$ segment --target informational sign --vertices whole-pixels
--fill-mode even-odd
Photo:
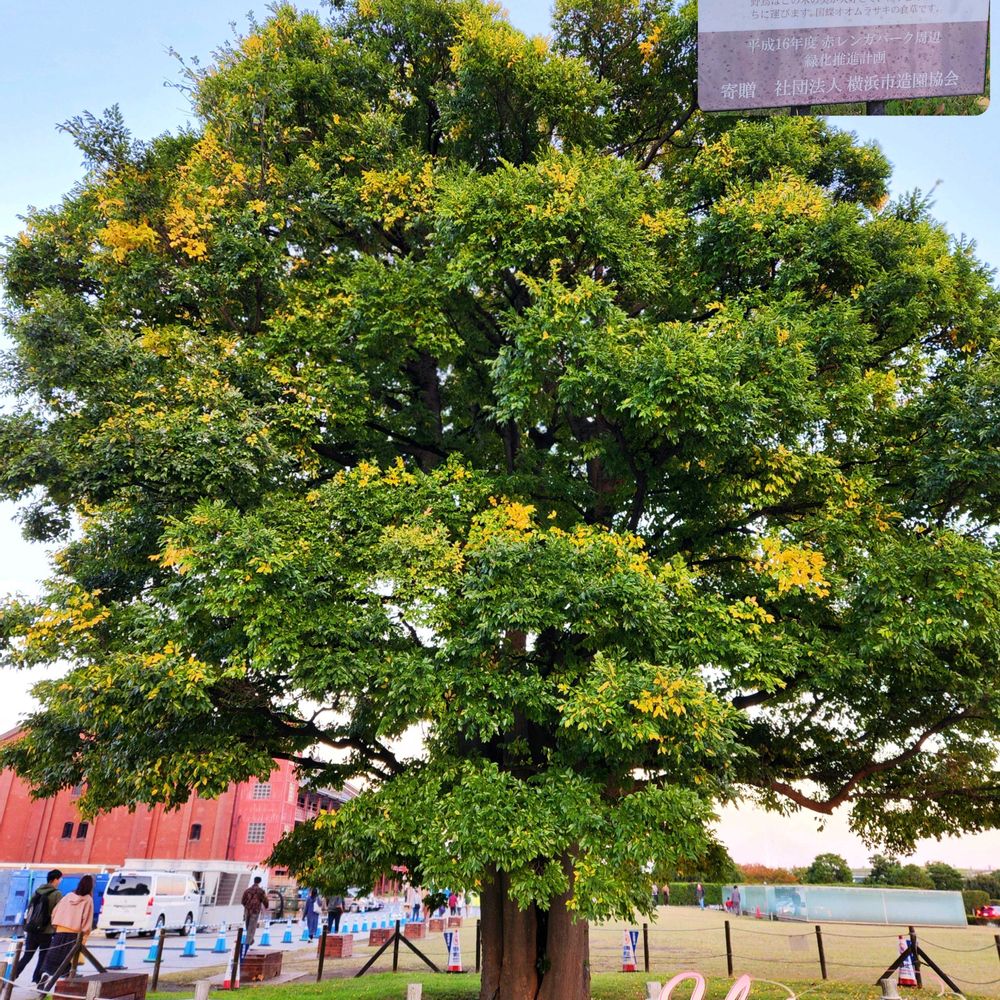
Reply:
[[[699,0],[699,104],[703,111],[718,111],[980,94],[984,92],[990,0],[924,0],[917,2],[822,0]]]

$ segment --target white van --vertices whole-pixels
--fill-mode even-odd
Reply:
[[[124,869],[113,873],[105,891],[98,927],[111,937],[123,930],[128,932],[153,933],[162,927],[169,931],[178,931],[183,935],[189,935],[201,917],[202,897],[197,881],[191,873],[151,870]]]

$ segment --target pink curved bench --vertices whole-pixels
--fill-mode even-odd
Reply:
[[[658,1000],[671,1000],[674,989],[680,984],[687,981],[693,981],[694,984],[690,1000],[704,1000],[706,988],[706,983],[703,975],[692,970],[688,970],[677,974],[662,987]],[[734,982],[727,995],[726,1000],[748,1000],[752,983],[750,975],[743,974]]]

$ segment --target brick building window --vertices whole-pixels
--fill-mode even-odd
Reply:
[[[247,843],[254,844],[263,844],[265,841],[266,827],[266,823],[260,822],[252,822],[248,824],[247,835]]]
[[[271,795],[271,787],[270,783],[259,783],[253,786],[252,795],[252,799],[257,800],[270,799]]]
[[[78,839],[85,839],[88,833],[89,827],[89,822],[82,822],[77,826],[76,837]]]
[[[189,840],[194,841],[200,841],[202,830],[202,824],[198,823],[191,824],[189,835]]]
[[[62,828],[61,839],[68,839],[72,838],[74,826],[73,822],[65,822]]]

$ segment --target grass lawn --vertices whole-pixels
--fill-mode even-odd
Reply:
[[[321,983],[291,983],[278,986],[254,986],[253,1000],[405,1000],[407,982],[422,982],[425,1000],[478,1000],[479,977],[471,974],[438,975],[419,973],[378,973],[355,979],[332,980]],[[656,977],[641,973],[632,975],[605,973],[593,976],[591,1000],[646,1000],[645,982]],[[870,984],[801,981],[787,983],[797,996],[806,995],[812,1000],[875,1000],[881,992]],[[766,982],[755,982],[751,994],[752,1000],[788,1000],[789,992]],[[727,978],[710,978],[708,984],[707,1000],[723,1000],[731,984]],[[149,994],[150,1000],[177,1000],[177,993]],[[904,997],[916,999],[922,992],[914,990],[903,992]],[[211,996],[218,1000],[231,995],[215,990]],[[924,990],[923,995],[937,996],[937,991]],[[679,996],[690,997],[689,986]]]
[[[880,995],[872,984],[898,955],[898,935],[907,928],[856,924],[825,924],[822,931],[830,982],[821,982],[815,925],[730,917],[735,972],[787,984],[796,995],[805,995],[811,1000],[864,1000]],[[665,982],[680,970],[697,969],[710,978],[709,1000],[722,1000],[727,992],[724,913],[690,907],[661,907],[656,921],[648,926],[650,973],[621,974],[622,923],[591,927],[592,1000],[644,1000],[646,980]],[[424,996],[431,1000],[470,1000],[478,995],[478,977],[470,975],[432,975],[408,949],[400,948],[398,976],[382,972],[391,965],[391,954],[383,955],[374,971],[360,980],[350,979],[375,951],[358,942],[352,959],[327,959],[323,984],[315,984],[316,947],[285,954],[283,971],[304,974],[308,979],[279,986],[255,986],[265,994],[260,1000],[339,1000],[403,1000],[407,982],[425,982]],[[917,928],[922,948],[970,995],[1000,999],[1000,961],[994,937],[997,929],[984,927]],[[191,972],[171,972],[161,977],[161,989],[191,997]],[[416,943],[442,969],[447,958],[441,933]],[[461,932],[464,967],[474,967],[475,921],[467,921]],[[751,1000],[779,1000],[789,992],[759,981],[754,984]],[[940,982],[930,969],[924,968],[924,990],[912,996],[938,996],[944,991]],[[640,937],[639,964],[643,960]]]

